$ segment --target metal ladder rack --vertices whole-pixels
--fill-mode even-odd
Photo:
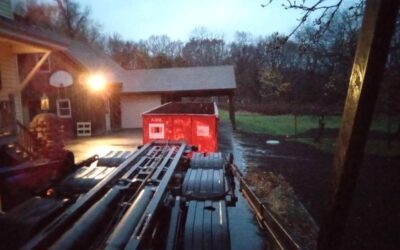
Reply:
[[[23,246],[23,249],[36,249],[40,248],[63,249],[73,249],[77,247],[89,247],[88,243],[93,243],[97,235],[101,234],[102,226],[111,222],[105,215],[109,214],[121,204],[129,204],[137,198],[140,193],[145,191],[151,196],[151,200],[145,208],[145,211],[141,217],[139,223],[141,230],[133,229],[137,236],[129,240],[129,244],[139,244],[150,223],[153,219],[154,212],[160,205],[168,184],[180,161],[186,148],[184,143],[153,142],[144,146],[128,158],[117,167],[115,171],[98,183],[95,187],[85,194],[48,225],[45,227]],[[130,208],[120,210],[128,214]],[[113,222],[117,229],[120,222]]]

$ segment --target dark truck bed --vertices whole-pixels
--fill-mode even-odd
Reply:
[[[3,248],[11,249],[129,249],[230,249],[230,243],[227,207],[236,204],[232,186],[233,178],[220,153],[203,154],[194,152],[182,142],[155,142],[143,146],[135,152],[112,152],[90,164],[77,169],[74,173],[49,187],[48,191],[26,201],[0,217],[0,238]]]

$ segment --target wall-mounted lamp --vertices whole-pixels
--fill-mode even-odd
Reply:
[[[49,98],[44,92],[41,98],[41,110],[45,112],[48,112],[49,110]]]
[[[105,89],[106,83],[106,79],[103,74],[99,73],[95,73],[90,75],[89,76],[87,79],[87,83],[91,90],[97,92],[99,92]]]

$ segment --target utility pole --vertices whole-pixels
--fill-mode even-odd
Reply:
[[[338,142],[338,146],[334,161],[334,165],[331,191],[327,207],[327,214],[322,226],[318,244],[318,249],[329,250],[340,249],[341,242],[356,184],[359,169],[362,163],[365,146],[374,110],[380,87],[392,35],[394,31],[400,0],[367,0],[361,29],[359,37],[346,100]]]

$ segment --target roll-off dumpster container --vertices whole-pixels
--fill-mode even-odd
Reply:
[[[143,143],[148,143],[155,140],[184,140],[189,144],[197,146],[200,152],[216,152],[218,143],[217,139],[218,131],[218,110],[215,103],[171,102],[155,108],[142,114],[143,122]]]

